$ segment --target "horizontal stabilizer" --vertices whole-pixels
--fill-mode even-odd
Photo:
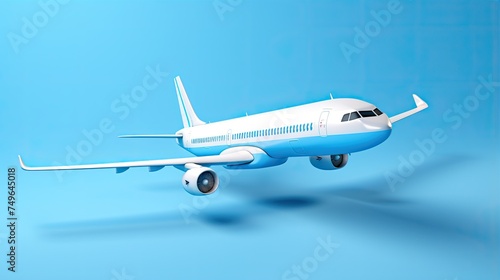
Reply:
[[[179,134],[159,134],[153,135],[155,134],[149,135],[145,134],[143,135],[122,135],[117,137],[122,138],[182,138],[183,136]]]

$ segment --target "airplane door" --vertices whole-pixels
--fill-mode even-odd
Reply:
[[[229,129],[227,133],[227,137],[226,141],[228,146],[231,145],[232,132],[231,128],[230,131]]]
[[[319,132],[320,136],[324,137],[327,136],[327,124],[329,113],[329,111],[323,111],[320,116],[319,121]]]

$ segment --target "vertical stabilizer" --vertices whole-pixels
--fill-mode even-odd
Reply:
[[[177,95],[181,113],[183,123],[184,127],[189,127],[201,125],[205,124],[205,122],[201,121],[197,116],[193,108],[187,95],[179,75],[174,80]]]

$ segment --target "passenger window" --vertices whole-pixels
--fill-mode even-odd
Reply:
[[[351,114],[348,113],[346,114],[344,114],[341,121],[344,122],[349,120],[349,115]]]
[[[361,118],[361,117],[358,112],[352,112],[350,115],[350,119],[348,120],[354,120],[360,118]]]

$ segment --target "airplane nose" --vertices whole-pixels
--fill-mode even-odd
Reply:
[[[392,124],[387,116],[387,115],[384,114],[376,117],[373,117],[363,118],[362,122],[363,122],[364,127],[369,131],[379,131],[392,130]]]
[[[387,127],[390,129],[392,129],[392,123],[387,115],[384,114],[383,116],[385,117],[387,123]]]
[[[392,125],[387,116],[385,115],[381,115],[374,117],[365,117],[361,119],[362,125],[363,123],[364,128],[363,139],[363,149],[371,148],[380,144],[384,142],[390,135],[392,131]]]

